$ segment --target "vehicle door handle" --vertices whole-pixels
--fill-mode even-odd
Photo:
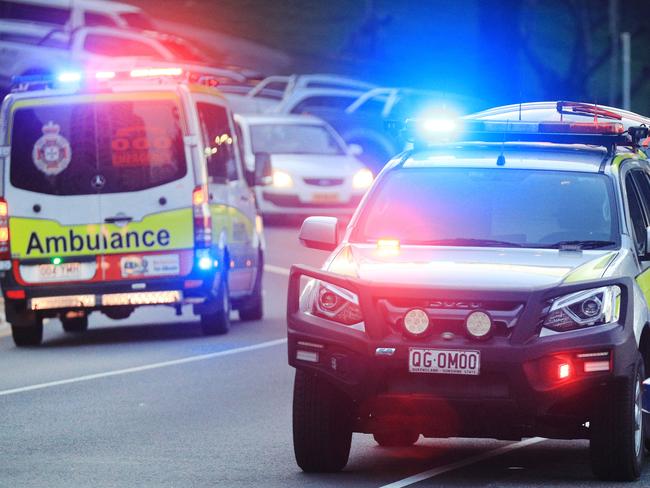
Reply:
[[[128,222],[132,221],[133,219],[132,217],[126,216],[116,216],[112,217],[108,217],[103,220],[107,223]]]

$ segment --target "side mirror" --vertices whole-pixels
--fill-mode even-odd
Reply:
[[[353,143],[348,145],[349,154],[353,156],[358,156],[362,155],[364,151],[362,146],[358,144]]]
[[[255,153],[255,170],[249,183],[253,184],[250,186],[264,186],[272,184],[272,167],[270,159],[270,154],[266,153]]]
[[[336,218],[332,217],[322,217],[309,217],[303,221],[299,234],[299,239],[302,245],[309,248],[327,251],[331,251],[335,249],[338,244],[339,239],[338,232],[338,222]]]

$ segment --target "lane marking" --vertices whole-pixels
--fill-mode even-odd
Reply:
[[[265,264],[264,269],[265,271],[285,276],[289,276],[291,271],[287,268],[277,266],[269,264]]]
[[[385,485],[379,488],[401,488],[407,486],[426,480],[444,473],[458,469],[491,458],[547,440],[546,438],[538,437],[534,437],[518,442],[514,443],[492,450],[468,458],[460,461],[428,470],[392,483]]]
[[[284,338],[237,348],[199,355],[134,367],[98,373],[33,385],[5,390],[0,391],[0,396],[5,396],[69,384],[82,382],[115,376],[135,373],[145,371],[179,365],[247,352],[268,348],[286,343],[288,339]]]

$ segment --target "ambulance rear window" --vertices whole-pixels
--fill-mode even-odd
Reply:
[[[47,105],[18,109],[13,117],[10,180],[14,187],[34,192],[57,195],[78,195],[98,193],[115,193],[137,191],[162,185],[180,179],[187,173],[179,108],[173,100],[154,100],[150,101],[123,101],[81,104]]]

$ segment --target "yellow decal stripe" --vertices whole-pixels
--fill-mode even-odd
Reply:
[[[57,256],[112,254],[193,248],[193,218],[191,208],[187,208],[149,215],[142,220],[119,227],[114,224],[100,224],[62,225],[52,220],[21,218],[10,218],[11,252],[14,259],[43,258]]]
[[[604,256],[588,262],[580,266],[567,275],[564,281],[566,283],[570,283],[601,278],[606,268],[616,255],[616,252],[611,252]]]
[[[636,281],[641,290],[645,297],[646,303],[650,303],[650,268],[640,274],[636,277]]]

